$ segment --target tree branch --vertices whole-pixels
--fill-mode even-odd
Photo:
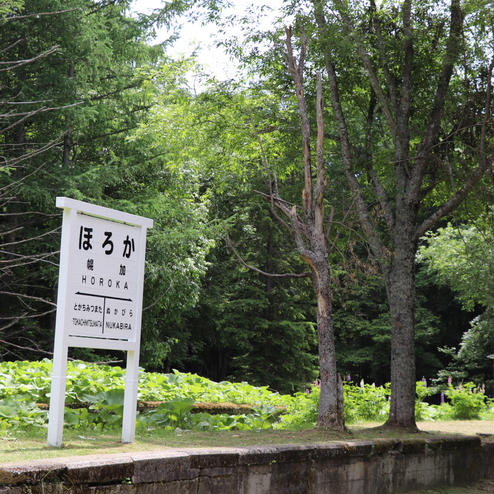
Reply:
[[[25,41],[25,38],[20,38],[8,46],[0,50],[0,54],[5,52],[16,46],[18,44]]]
[[[8,21],[22,20],[24,19],[34,17],[38,18],[39,17],[44,16],[55,15],[70,12],[77,10],[81,10],[78,8],[73,8],[69,9],[56,11],[41,12],[15,16],[10,16],[5,19]]]
[[[403,4],[402,12],[404,37],[402,47],[404,54],[404,60],[402,68],[402,77],[400,91],[399,109],[396,115],[395,146],[396,175],[397,191],[397,203],[402,201],[398,198],[403,196],[407,186],[409,175],[410,129],[410,113],[412,82],[413,56],[413,50],[411,20],[411,0],[405,0]]]
[[[343,166],[347,180],[357,205],[357,209],[362,225],[367,237],[372,251],[377,260],[382,260],[384,257],[382,244],[372,223],[368,209],[355,173],[353,171],[353,162],[352,149],[349,137],[346,121],[340,101],[338,83],[334,63],[328,50],[326,50],[325,55],[332,106],[338,128],[340,139],[341,154]],[[327,23],[323,13],[321,0],[313,0],[316,20],[320,33],[321,37],[324,41],[327,28]]]
[[[34,115],[38,113],[43,113],[58,110],[65,109],[77,106],[84,104],[84,101],[77,102],[57,107],[41,107],[35,110],[28,112],[10,113],[0,114],[0,118],[25,117],[25,116],[29,117]],[[4,130],[1,131],[4,132]]]
[[[300,278],[309,277],[312,273],[269,273],[247,263],[240,255],[234,246],[230,239],[228,234],[225,228],[225,236],[227,244],[237,258],[241,263],[245,267],[264,276],[275,278]]]
[[[378,43],[377,44],[379,52],[381,64],[387,82],[389,94],[395,114],[398,112],[398,106],[396,94],[397,93],[395,81],[388,67],[387,58],[384,42],[382,35],[381,25],[378,14],[372,17],[372,20],[375,27],[375,30]],[[371,15],[376,13],[376,9],[375,0],[370,0]]]
[[[61,227],[57,227],[51,231],[45,232],[35,237],[31,237],[16,241],[12,242],[4,243],[0,244],[2,248],[6,247],[7,246],[16,245],[35,240],[39,240],[41,238],[59,231]]]
[[[316,259],[314,254],[311,250],[306,248],[301,234],[300,225],[300,221],[298,220],[298,216],[296,212],[296,206],[293,206],[290,212],[290,217],[291,217],[294,235],[295,241],[300,254],[305,261],[315,270]]]
[[[327,181],[323,151],[324,135],[324,125],[323,112],[324,104],[322,88],[322,77],[319,71],[316,76],[316,90],[317,94],[316,99],[317,140],[316,146],[317,166],[317,176],[316,185],[314,193],[316,205],[314,209],[315,230],[324,237],[324,192],[326,187]]]
[[[31,319],[45,316],[54,312],[58,309],[54,308],[43,312],[29,315],[26,313],[20,316],[0,317],[0,320],[14,320],[14,318],[16,322],[23,319]]]
[[[250,121],[253,131],[257,139],[260,148],[262,161],[265,171],[267,177],[269,193],[271,209],[273,216],[282,224],[289,229],[289,226],[277,213],[274,202],[274,198],[272,181],[271,172],[262,141],[254,121],[252,113],[249,108]],[[278,191],[276,186],[276,196]]]
[[[56,139],[35,150],[30,152],[23,155],[18,158],[12,159],[6,162],[4,166],[8,166],[10,167],[18,165],[18,164],[44,152],[61,143],[62,139],[60,137]],[[41,164],[41,165],[28,175],[25,176],[15,182],[8,184],[0,189],[0,191],[11,188],[16,185],[22,182],[31,175],[35,173],[45,165],[46,163]]]
[[[357,33],[340,0],[336,0],[335,3],[342,18],[345,24],[351,33],[357,48],[357,51],[363,63],[373,89],[383,110],[388,126],[394,138],[396,138],[396,130],[395,119],[392,112],[387,98],[383,91],[375,70],[372,65],[371,59],[364,46],[358,37]],[[320,0],[312,0],[318,4]]]
[[[22,299],[23,298],[30,300],[34,300],[37,301],[51,305],[55,307],[57,307],[58,306],[54,303],[45,299],[38,297],[25,294],[21,293],[17,293],[5,291],[0,291],[0,294],[18,297]]]
[[[19,67],[33,62],[44,57],[48,56],[53,53],[59,49],[59,45],[54,45],[49,49],[45,51],[30,59],[11,61],[0,61],[0,65],[11,65],[5,68],[0,68],[0,72],[4,72],[8,71],[13,70]]]
[[[311,156],[310,133],[310,127],[303,86],[303,73],[307,40],[304,29],[301,33],[301,38],[302,46],[299,58],[299,64],[295,61],[291,42],[292,32],[290,28],[286,28],[286,43],[288,64],[289,70],[295,83],[297,99],[301,121],[301,125],[304,155],[304,179],[303,208],[306,219],[313,217],[312,190],[312,173]]]
[[[367,120],[366,136],[365,140],[366,168],[367,173],[373,185],[375,193],[379,201],[385,220],[388,230],[391,231],[394,223],[392,211],[387,196],[386,192],[378,176],[373,167],[372,142],[372,128],[374,120],[374,112],[376,100],[374,92],[371,92],[368,111]]]
[[[494,65],[494,57],[491,61],[488,74],[488,84],[486,96],[486,111],[484,120],[482,124],[479,151],[479,166],[475,172],[461,189],[457,191],[448,201],[419,225],[415,234],[416,241],[440,219],[450,213],[457,207],[480,180],[485,172],[493,164],[493,156],[491,151],[489,158],[487,158],[486,141],[486,131],[490,118],[490,112],[492,88],[492,76]]]
[[[27,350],[32,351],[37,353],[41,353],[52,357],[53,356],[53,352],[51,352],[40,349],[25,346],[21,346],[5,340],[0,340],[0,343],[11,346],[18,349]],[[1,331],[12,325],[11,323],[10,325],[0,328],[0,332]]]
[[[447,43],[445,55],[441,72],[438,83],[431,113],[428,125],[418,149],[412,170],[412,176],[409,183],[408,197],[408,201],[412,202],[418,197],[424,174],[428,156],[432,147],[440,132],[440,125],[444,109],[445,101],[454,67],[460,47],[461,32],[463,23],[463,14],[460,4],[460,0],[451,0],[450,28],[450,32]]]

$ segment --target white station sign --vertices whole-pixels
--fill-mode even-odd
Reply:
[[[62,443],[67,359],[69,347],[78,347],[123,350],[127,350],[127,359],[122,441],[131,443],[135,434],[135,426],[144,266],[147,229],[153,227],[153,221],[146,218],[64,197],[58,197],[56,205],[64,210],[62,229],[54,352],[48,435],[48,444],[60,447]]]
[[[136,341],[139,324],[140,307],[138,307],[139,293],[142,288],[142,280],[140,276],[140,254],[142,250],[140,243],[140,228],[79,214],[71,231],[72,241],[70,256],[71,273],[69,281],[67,303],[68,307],[64,328],[73,337]]]

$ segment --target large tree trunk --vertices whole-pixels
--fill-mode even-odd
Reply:
[[[323,46],[335,119],[338,126],[342,161],[349,186],[355,199],[361,225],[371,250],[385,277],[392,325],[391,376],[392,392],[390,416],[386,425],[416,430],[415,417],[415,386],[414,323],[415,283],[414,262],[418,239],[440,219],[451,213],[465,198],[492,163],[492,159],[487,159],[485,134],[490,117],[491,79],[493,63],[489,66],[485,108],[478,114],[484,117],[477,123],[481,129],[478,157],[472,158],[472,163],[478,160],[479,165],[461,188],[419,224],[417,220],[421,201],[442,179],[439,164],[448,152],[444,146],[451,138],[450,148],[454,148],[453,132],[446,139],[439,136],[450,123],[443,127],[442,121],[452,76],[462,48],[464,14],[461,0],[451,0],[449,31],[445,47],[436,55],[443,58],[439,72],[425,72],[436,87],[432,101],[424,101],[424,110],[412,102],[422,96],[414,90],[414,80],[421,72],[414,55],[414,47],[419,39],[418,32],[414,32],[413,11],[420,2],[404,0],[399,8],[401,20],[400,34],[389,38],[395,44],[401,37],[402,55],[392,72],[384,38],[385,31],[375,1],[370,1],[368,33],[361,30],[362,16],[356,25],[353,8],[341,0],[312,0],[320,41]],[[365,140],[359,144],[352,143],[340,95],[339,84],[342,77],[337,69],[334,45],[335,28],[349,33],[348,44],[359,57],[373,91],[369,104]],[[388,164],[395,170],[394,180],[379,174],[379,169],[373,162],[371,139],[375,132],[383,132],[383,121],[390,131],[384,130],[394,145],[394,160]],[[354,152],[360,149],[366,149],[366,179],[361,179],[359,159]],[[382,217],[376,222],[372,212],[378,203]],[[371,207],[368,201],[368,185],[375,189]],[[382,117],[376,118],[374,108],[379,108]],[[334,18],[326,21],[326,10]],[[425,125],[421,130],[417,124],[421,119]],[[379,131],[375,124],[380,121]]]
[[[317,311],[318,341],[321,385],[317,427],[334,430],[345,431],[344,410],[342,384],[338,377],[336,363],[336,356],[334,338],[334,329],[332,315],[332,304],[330,288],[330,275],[327,260],[324,258],[314,266],[313,282],[316,291],[317,303]]]
[[[413,222],[402,221],[396,228],[394,246],[386,281],[392,328],[391,351],[391,385],[392,389],[389,418],[386,425],[390,426],[416,430],[414,407],[416,390],[414,328],[415,296],[415,265],[416,243],[413,237]]]

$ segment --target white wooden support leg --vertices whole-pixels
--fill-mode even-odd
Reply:
[[[122,443],[129,443],[134,441],[136,424],[137,403],[138,381],[138,371],[139,357],[137,351],[132,350],[127,352],[127,358],[126,375],[124,401],[122,431]]]
[[[61,447],[63,438],[64,412],[67,362],[68,352],[68,347],[62,343],[59,348],[55,345],[53,364],[49,414],[48,437],[48,446]]]

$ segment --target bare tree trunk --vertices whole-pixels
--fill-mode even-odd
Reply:
[[[411,430],[416,430],[415,413],[415,390],[416,386],[415,361],[415,335],[414,322],[415,300],[415,257],[416,247],[413,238],[404,244],[401,238],[393,253],[386,279],[386,283],[391,319],[391,394],[390,413],[386,425]]]
[[[340,396],[336,361],[336,355],[334,339],[334,328],[332,316],[332,304],[330,288],[330,274],[327,259],[322,258],[314,267],[313,283],[316,291],[318,312],[317,317],[321,390],[317,426],[334,430],[345,431],[343,397]]]
[[[316,111],[317,115],[316,176],[315,185],[312,176],[313,172],[311,146],[311,132],[304,92],[303,78],[307,39],[303,30],[301,34],[301,47],[298,61],[294,56],[291,40],[291,29],[286,29],[286,43],[288,64],[295,86],[300,117],[304,164],[304,189],[302,195],[302,203],[301,214],[297,211],[297,207],[290,205],[279,197],[276,182],[275,187],[271,186],[272,182],[266,157],[262,152],[263,160],[269,180],[270,188],[267,198],[271,204],[274,217],[280,219],[274,211],[275,207],[282,211],[290,221],[290,225],[282,220],[283,225],[291,227],[299,253],[312,269],[311,275],[317,301],[317,318],[321,387],[318,420],[317,426],[345,432],[343,397],[342,387],[337,373],[332,312],[331,284],[329,262],[328,234],[331,228],[331,215],[327,226],[325,223],[324,196],[327,181],[323,151],[324,132],[322,82],[321,74],[317,75],[317,88]]]

